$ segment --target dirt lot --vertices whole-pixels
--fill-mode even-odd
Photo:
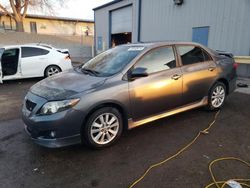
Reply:
[[[25,94],[30,86],[40,80],[34,79],[26,80],[6,82],[0,86],[0,187],[86,187],[101,187],[105,188],[114,187],[127,187],[137,178],[143,173],[148,166],[165,158],[172,155],[178,150],[189,142],[198,132],[206,127],[214,119],[215,112],[207,112],[201,109],[194,110],[176,115],[172,117],[160,120],[124,133],[122,137],[117,144],[107,149],[95,151],[80,145],[68,147],[60,149],[47,149],[33,144],[24,131],[22,122],[20,119],[20,111],[21,103]],[[227,98],[226,103],[218,117],[217,121],[211,129],[209,134],[203,136],[189,149],[180,156],[158,168],[151,171],[147,177],[139,184],[135,187],[153,187],[178,188],[183,187],[194,188],[203,187],[211,182],[208,170],[208,163],[219,157],[232,156],[239,157],[250,162],[250,95],[242,93],[236,92]],[[223,162],[214,168],[215,174],[218,180],[222,180],[236,177],[239,178],[250,178],[250,170],[236,162]]]

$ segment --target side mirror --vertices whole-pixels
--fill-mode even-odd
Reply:
[[[136,68],[131,71],[130,78],[133,79],[139,78],[142,77],[147,77],[148,75],[148,73],[147,73],[145,68],[138,67]]]

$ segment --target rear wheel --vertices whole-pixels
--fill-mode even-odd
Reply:
[[[217,82],[211,89],[209,93],[208,99],[208,103],[207,108],[209,110],[217,110],[221,108],[224,104],[226,97],[226,88],[225,84],[221,82]]]
[[[83,141],[89,146],[95,148],[101,148],[109,146],[115,142],[120,136],[122,132],[122,127],[123,127],[121,115],[117,109],[109,107],[105,107],[100,109],[95,112],[89,117],[85,126],[83,130],[82,137],[83,135]]]
[[[61,70],[58,66],[52,65],[50,66],[48,66],[45,71],[45,77],[49,77],[54,75],[60,72],[61,72]]]

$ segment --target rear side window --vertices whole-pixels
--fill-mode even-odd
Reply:
[[[23,47],[21,48],[22,52],[22,58],[29,57],[38,56],[45,55],[49,53],[49,51],[44,49],[32,47]]]
[[[206,53],[203,49],[204,60],[207,61],[212,61],[212,59],[207,53],[207,51]]]
[[[210,56],[200,48],[195,46],[177,46],[177,49],[181,57],[182,63],[182,65],[189,65],[203,62],[212,60]]]
[[[135,68],[144,68],[148,74],[157,72],[170,69],[176,67],[175,54],[174,56],[173,48],[169,46],[165,47],[162,47],[154,49],[149,52],[145,55],[138,61],[134,67]]]

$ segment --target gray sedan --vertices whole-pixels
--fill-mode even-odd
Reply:
[[[105,51],[81,66],[69,71],[48,78],[34,85],[26,95],[22,111],[26,131],[36,143],[48,147],[60,147],[80,143],[84,143],[91,147],[98,148],[109,146],[117,141],[124,129],[131,129],[152,121],[195,108],[204,106],[210,110],[217,110],[222,107],[227,96],[236,88],[236,65],[230,53],[217,52],[195,43],[167,42],[161,43],[145,43],[124,45]]]

